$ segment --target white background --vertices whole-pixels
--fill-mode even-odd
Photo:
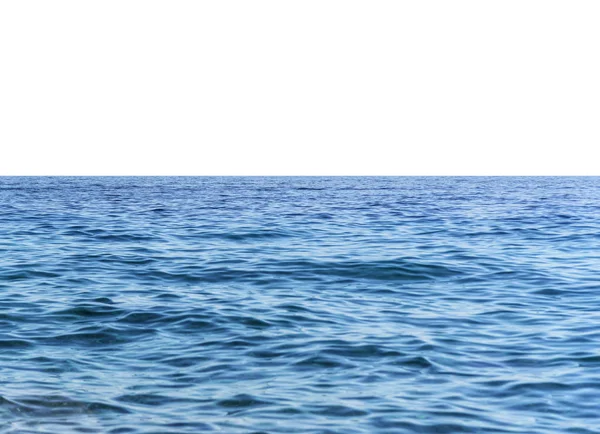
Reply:
[[[0,175],[446,175],[599,174],[600,163],[595,157],[600,141],[600,1],[470,0],[361,0],[4,0],[0,2]]]

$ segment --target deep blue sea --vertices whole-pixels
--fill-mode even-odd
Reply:
[[[0,433],[288,433],[516,433],[600,433],[600,178],[306,177],[17,177],[0,179]]]

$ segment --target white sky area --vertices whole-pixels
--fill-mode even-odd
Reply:
[[[596,150],[600,149],[600,1],[506,0],[360,0],[3,0],[0,4],[0,175],[599,175],[600,165]]]

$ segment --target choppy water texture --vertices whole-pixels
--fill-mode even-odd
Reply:
[[[600,178],[0,178],[0,433],[203,433],[600,433]]]

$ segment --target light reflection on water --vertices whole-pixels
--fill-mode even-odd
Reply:
[[[256,433],[458,433],[598,433],[600,400],[599,303],[599,180],[595,178],[0,178],[0,419],[0,433],[50,432],[169,433],[201,432]]]

